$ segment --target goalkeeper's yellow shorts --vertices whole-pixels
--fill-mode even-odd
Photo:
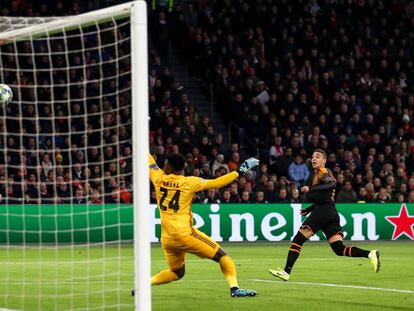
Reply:
[[[183,267],[185,263],[185,257],[187,253],[195,254],[201,258],[205,258],[212,259],[215,255],[220,247],[218,243],[202,232],[195,228],[192,228],[192,232],[191,235],[180,238],[174,239],[166,239],[162,238],[161,241],[163,250],[169,266],[171,270],[177,270]]]

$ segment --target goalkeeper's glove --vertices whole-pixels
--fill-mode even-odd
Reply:
[[[238,171],[242,174],[245,174],[251,170],[259,165],[259,160],[255,158],[251,157],[243,162],[240,166]]]

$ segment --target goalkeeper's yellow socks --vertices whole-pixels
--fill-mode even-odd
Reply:
[[[236,269],[233,261],[231,257],[227,255],[225,255],[220,258],[219,262],[221,270],[229,284],[230,288],[239,288],[236,273]]]
[[[151,279],[151,285],[159,285],[167,283],[178,280],[179,278],[173,271],[169,270],[164,270],[154,275]]]

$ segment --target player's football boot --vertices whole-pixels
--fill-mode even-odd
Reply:
[[[231,297],[253,297],[257,295],[257,292],[253,290],[251,290],[236,288],[238,289],[231,290]]]
[[[130,296],[135,296],[135,289],[132,289],[130,293],[132,295]]]
[[[378,250],[372,250],[369,255],[370,261],[372,264],[374,268],[374,272],[379,272],[380,268],[380,254]]]
[[[275,269],[277,270],[269,269],[269,273],[276,277],[277,277],[281,279],[284,281],[288,281],[290,277],[290,275],[282,269],[280,268]]]

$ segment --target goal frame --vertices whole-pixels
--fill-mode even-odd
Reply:
[[[151,264],[150,227],[151,223],[150,210],[150,198],[149,175],[148,161],[149,161],[148,92],[148,48],[147,5],[145,1],[135,1],[132,6],[131,23],[131,58],[132,98],[132,116],[137,118],[133,124],[133,169],[134,209],[134,249],[135,281],[135,309],[141,311],[151,310],[151,287],[150,282]]]

